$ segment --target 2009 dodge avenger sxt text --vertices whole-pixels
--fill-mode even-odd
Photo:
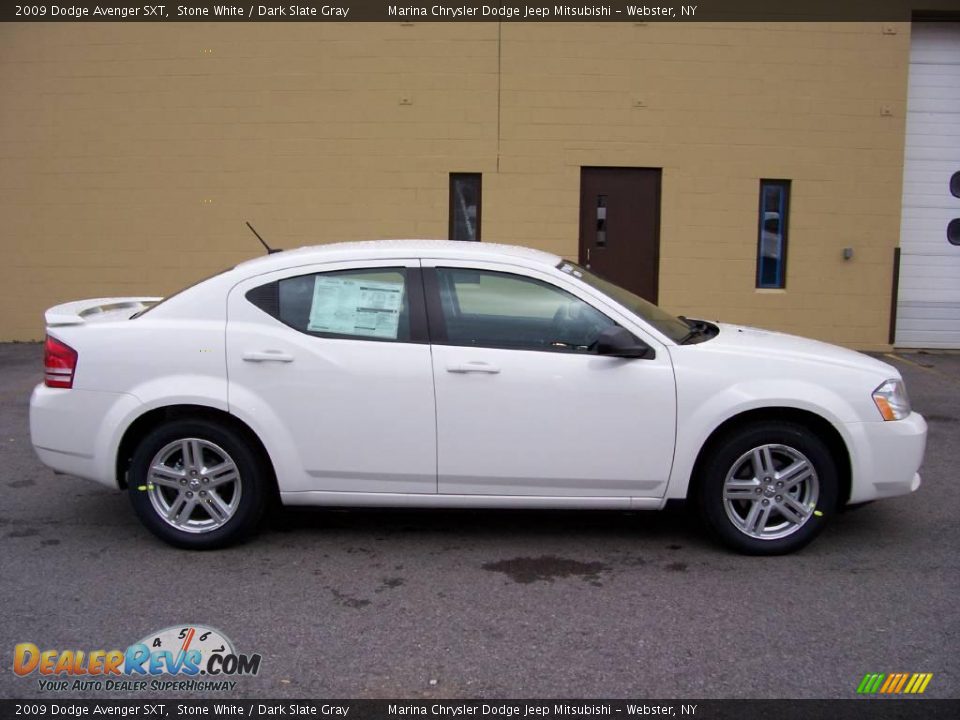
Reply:
[[[910,406],[900,375],[892,366],[853,351],[793,336],[726,324],[679,318],[559,257],[525,248],[439,241],[388,241],[310,247],[251,260],[168,298],[113,298],[66,303],[46,312],[45,382],[34,390],[31,402],[31,440],[42,461],[57,470],[128,490],[133,507],[148,529],[181,548],[213,548],[238,540],[254,529],[271,494],[292,505],[658,509],[671,498],[696,500],[708,525],[727,544],[748,554],[788,553],[808,543],[841,506],[912,492],[919,487],[927,424]]]

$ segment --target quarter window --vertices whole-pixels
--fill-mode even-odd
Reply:
[[[535,279],[507,273],[457,268],[437,268],[441,309],[446,329],[446,339],[449,344],[459,345],[568,352],[591,352],[600,331],[616,324],[602,313],[578,298],[552,285]]]
[[[451,240],[472,241],[481,241],[481,203],[482,175],[478,173],[450,173],[449,213],[449,236]]]
[[[410,312],[407,288],[407,270],[403,268],[374,268],[310,274],[275,281],[249,291],[246,296],[250,302],[285,324],[303,333],[324,337],[368,339],[407,342],[411,339]]]
[[[756,287],[761,288],[784,288],[786,275],[787,230],[789,206],[790,180],[760,180],[759,230]]]

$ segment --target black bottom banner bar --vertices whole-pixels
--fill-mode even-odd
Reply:
[[[0,700],[0,719],[139,718],[252,718],[307,717],[367,720],[414,717],[461,719],[466,718],[504,718],[530,720],[542,718],[637,718],[643,720],[667,717],[681,717],[699,720],[805,720],[809,718],[836,720],[871,720],[954,719],[960,716],[960,700],[915,698],[907,699],[861,699],[847,700],[586,700],[357,700],[89,700]]]

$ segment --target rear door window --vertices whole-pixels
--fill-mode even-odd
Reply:
[[[321,337],[363,339],[404,342],[412,342],[410,298],[407,267],[387,267],[347,270],[308,274],[275,281],[249,291],[246,296],[249,301],[276,319],[300,332]]]

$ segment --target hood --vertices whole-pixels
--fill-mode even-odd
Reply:
[[[867,355],[832,344],[788,334],[751,327],[722,323],[716,323],[720,330],[717,336],[700,345],[721,351],[731,351],[756,357],[771,357],[836,366],[875,373],[884,379],[900,377],[900,373],[892,366]]]

